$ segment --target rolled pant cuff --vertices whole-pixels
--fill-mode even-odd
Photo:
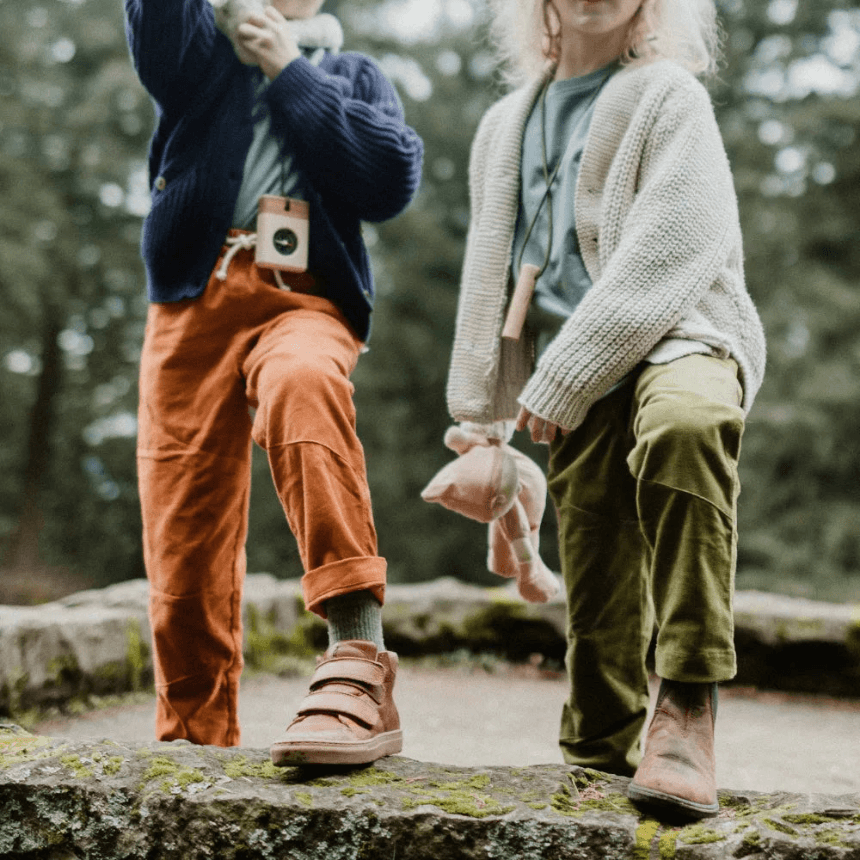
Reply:
[[[367,590],[371,592],[381,605],[384,603],[387,563],[385,559],[380,557],[359,557],[340,560],[324,565],[306,573],[301,580],[306,609],[325,619],[326,615],[323,606],[326,600],[344,594]]]
[[[657,653],[655,661],[656,674],[661,678],[686,683],[717,683],[729,680],[735,677],[737,670],[736,652],[732,649],[728,650],[708,649],[691,654],[687,653]]]

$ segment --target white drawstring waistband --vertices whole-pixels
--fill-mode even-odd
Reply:
[[[236,254],[241,250],[249,250],[255,247],[257,238],[256,233],[246,234],[245,233],[227,237],[224,243],[230,246],[225,254],[221,265],[216,273],[216,277],[220,280],[226,280],[229,266]]]
[[[225,242],[229,247],[223,258],[221,265],[216,272],[215,276],[222,281],[226,280],[230,263],[238,252],[242,250],[250,250],[256,246],[257,238],[257,233],[242,233],[240,234],[226,237]],[[290,287],[283,282],[281,272],[275,269],[274,275],[280,289],[290,291]]]

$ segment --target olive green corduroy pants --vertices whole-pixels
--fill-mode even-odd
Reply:
[[[683,682],[719,682],[735,676],[732,603],[736,557],[736,504],[739,488],[737,465],[744,422],[736,363],[703,355],[691,355],[661,365],[644,365],[638,375],[593,405],[581,427],[551,444],[548,484],[558,512],[561,565],[568,599],[567,666],[571,689],[562,714],[560,744],[566,762],[626,775],[632,775],[641,757],[641,737],[648,706],[646,655],[656,626],[656,671],[660,677]]]

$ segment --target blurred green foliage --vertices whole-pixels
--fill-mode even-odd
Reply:
[[[0,602],[38,601],[87,584],[102,585],[143,575],[134,455],[137,362],[147,308],[137,240],[148,197],[144,163],[153,113],[126,56],[121,3],[103,0],[0,0],[0,376],[0,563]],[[860,12],[844,0],[721,0],[728,60],[712,90],[735,175],[744,226],[748,284],[765,320],[770,349],[767,379],[749,420],[743,454],[738,585],[836,600],[860,600],[860,326],[858,225]],[[495,580],[485,569],[486,528],[420,500],[420,489],[452,455],[440,442],[447,425],[444,389],[468,213],[467,169],[469,146],[481,113],[502,93],[486,41],[481,0],[446,0],[436,25],[419,36],[402,25],[436,7],[428,0],[329,0],[325,8],[341,16],[349,46],[375,55],[401,91],[409,121],[426,141],[425,177],[420,194],[406,215],[366,229],[380,293],[371,347],[354,374],[360,434],[366,449],[381,551],[389,559],[391,580],[405,582],[450,575],[485,584]],[[266,458],[255,452],[248,568],[287,577],[301,575],[296,550],[268,476]],[[552,513],[543,526],[543,556],[556,565]],[[546,451],[520,439],[517,444],[542,463]]]

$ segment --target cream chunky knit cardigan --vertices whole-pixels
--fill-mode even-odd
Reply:
[[[515,343],[500,336],[511,285],[509,273],[520,186],[521,147],[525,125],[543,82],[537,80],[499,100],[482,119],[473,143],[470,165],[471,212],[447,394],[449,409],[455,420],[485,423],[515,417],[521,404],[537,415],[571,430],[581,423],[591,405],[646,357],[658,357],[667,345],[706,344],[715,354],[733,357],[739,366],[747,411],[762,381],[765,359],[764,335],[759,317],[745,287],[737,202],[729,166],[707,91],[690,73],[668,59],[646,65],[625,67],[610,80],[597,100],[581,164],[575,199],[575,218],[581,253],[593,286],[533,367],[533,345],[526,335]]]

